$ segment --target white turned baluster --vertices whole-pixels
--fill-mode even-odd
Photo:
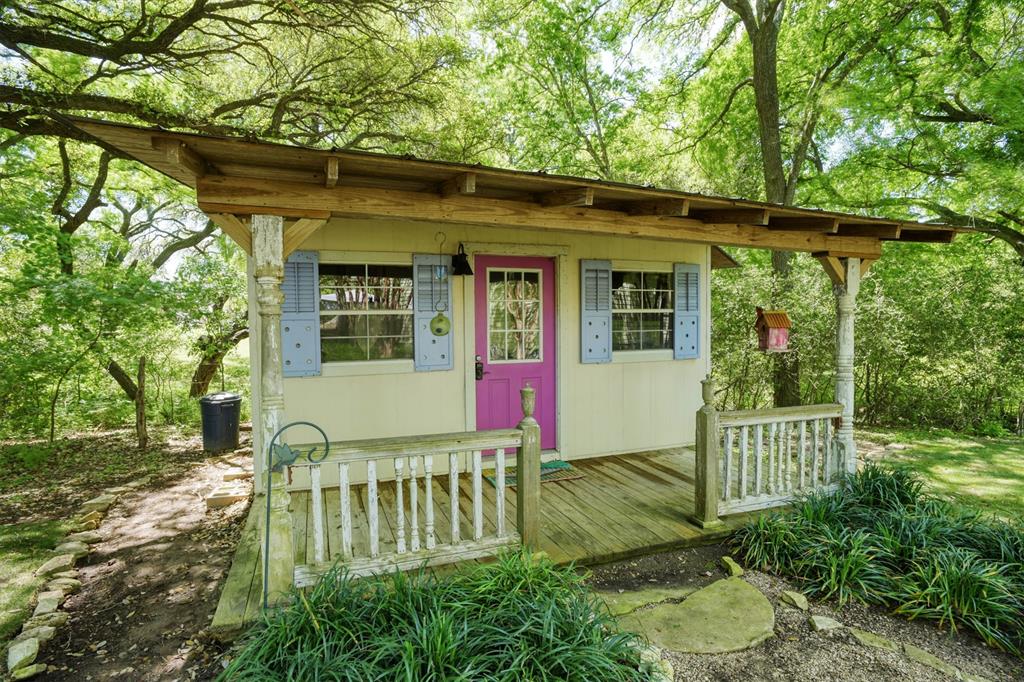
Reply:
[[[725,428],[725,443],[724,452],[723,499],[727,500],[730,498],[732,485],[732,470],[733,466],[732,459],[732,449],[733,431],[732,427]]]
[[[754,452],[755,472],[755,478],[754,497],[762,495],[763,491],[763,466],[762,462],[763,452],[763,428],[762,424],[755,424],[755,431]]]
[[[432,472],[433,454],[428,454],[424,458],[425,496],[426,517],[425,520],[425,536],[426,548],[429,550],[434,548],[436,544],[434,524],[434,516],[432,486]]]
[[[418,551],[420,548],[420,538],[418,520],[418,490],[417,471],[418,467],[417,463],[418,457],[414,456],[409,458],[409,464],[410,514],[411,540],[411,551]]]
[[[748,426],[742,426],[740,432],[740,491],[739,498],[744,500],[747,496],[748,484]]]
[[[483,516],[482,493],[482,455],[481,451],[473,451],[472,470],[473,511],[474,540],[480,540],[483,536]]]
[[[457,453],[453,452],[449,454],[449,487],[450,509],[451,541],[453,545],[459,543],[460,539],[459,506],[458,502],[459,494],[459,487],[458,478],[459,474],[458,457]]]
[[[396,489],[396,526],[397,553],[402,553],[406,552],[406,537],[405,516],[403,486],[403,462],[402,458],[395,458],[394,462]]]
[[[815,419],[813,423],[813,428],[811,456],[812,460],[811,465],[811,487],[816,488],[819,483],[819,459],[820,435],[820,419]]]
[[[778,428],[777,424],[773,422],[769,424],[768,447],[768,460],[767,493],[770,494],[777,492],[776,470],[776,436]]]
[[[835,479],[835,450],[834,446],[831,420],[825,419],[825,443],[826,451],[824,459],[824,464],[826,479],[823,484],[830,485]]]
[[[370,552],[371,558],[375,558],[379,556],[379,505],[376,466],[376,460],[369,460],[367,463],[367,480],[369,524],[369,532]]]
[[[783,478],[783,484],[784,490],[788,493],[792,492],[791,465],[791,438],[789,430],[790,423],[786,422],[782,425],[785,454],[784,467],[782,472]]]
[[[799,436],[799,441],[798,464],[799,475],[798,480],[800,489],[804,488],[806,483],[805,466],[806,432],[806,420],[800,421]]]
[[[320,465],[309,466],[312,498],[312,508],[311,513],[313,517],[314,562],[319,563],[324,562],[324,540],[323,517],[323,504]]]
[[[497,537],[506,537],[505,504],[505,452],[503,448],[498,448],[496,452],[495,459],[496,468],[495,472],[496,492],[496,509]]]
[[[349,467],[348,463],[343,462],[339,464],[339,486],[340,502],[342,543],[341,550],[342,556],[346,559],[352,559],[352,521],[350,497],[350,484]]]

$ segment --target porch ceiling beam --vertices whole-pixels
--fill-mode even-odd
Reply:
[[[545,193],[539,196],[539,200],[542,205],[546,207],[573,206],[593,206],[594,190],[590,187],[580,187],[554,191]]]
[[[325,161],[325,187],[331,188],[336,186],[340,175],[340,160],[336,157],[327,157]]]
[[[460,194],[474,194],[476,190],[477,173],[461,173],[445,181],[440,185],[439,190],[440,195],[444,198]]]
[[[283,238],[283,253],[285,259],[303,243],[326,223],[326,220],[320,219],[300,218],[286,228]]]
[[[767,209],[693,209],[689,211],[689,216],[706,223],[728,223],[758,225],[767,225],[769,221],[769,213]]]
[[[160,137],[153,137],[152,144],[154,149],[164,153],[167,164],[183,169],[197,180],[207,173],[207,162],[198,154],[189,148],[185,143],[175,139]]]
[[[805,231],[837,234],[839,230],[839,218],[804,216],[772,216],[767,224],[770,229]]]
[[[209,213],[208,211],[207,216],[217,226],[248,255],[252,256],[252,239],[250,227],[237,216],[231,213]]]
[[[627,205],[627,212],[632,216],[667,216],[684,217],[688,215],[689,207],[689,199],[667,199],[663,200],[643,201],[633,202]]]
[[[825,253],[815,253],[814,256],[819,262],[834,285],[842,286],[845,282],[845,269],[842,260],[838,257]]]
[[[899,240],[905,242],[938,243],[951,243],[955,237],[957,233],[950,230],[923,230],[904,227],[901,232]],[[884,240],[889,240],[883,237]]]
[[[875,259],[882,253],[877,239],[795,231],[771,230],[744,224],[714,224],[688,218],[653,216],[630,216],[623,212],[596,208],[562,207],[542,207],[532,202],[506,200],[460,195],[443,198],[434,193],[343,186],[327,189],[314,184],[209,175],[199,181],[197,192],[200,209],[216,213],[267,214],[322,218],[330,216],[394,218],[469,225],[487,225],[659,239],[709,244],[810,252],[827,252],[833,255],[854,255]]]
[[[890,224],[880,223],[850,223],[840,222],[838,234],[853,236],[863,236],[892,239],[898,239],[901,234],[901,228],[899,224],[895,223]]]

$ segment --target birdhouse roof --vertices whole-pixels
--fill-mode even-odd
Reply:
[[[788,329],[792,326],[791,321],[786,312],[781,310],[764,310],[758,309],[758,323],[762,322],[767,326],[771,328],[783,328]]]

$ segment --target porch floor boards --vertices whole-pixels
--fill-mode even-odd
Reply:
[[[597,564],[652,552],[715,541],[725,537],[753,515],[739,514],[724,518],[723,526],[710,530],[701,529],[687,519],[693,508],[694,452],[688,448],[571,461],[584,478],[541,484],[541,547],[555,563]],[[266,512],[259,497],[251,507],[210,629],[229,636],[259,618],[262,587],[260,556],[263,544],[258,532],[260,516]],[[303,490],[290,493],[297,564],[312,563],[314,556],[310,493]],[[396,548],[395,489],[394,482],[381,482],[380,544],[382,553]],[[325,490],[323,507],[326,524],[325,552],[333,561],[340,552],[340,499],[336,488]],[[451,540],[447,475],[434,477],[432,489],[435,512],[435,531],[438,544]],[[365,485],[355,486],[352,502],[354,544],[356,556],[368,554],[367,494]],[[472,491],[470,474],[460,474],[460,537],[472,538]],[[497,489],[484,479],[484,534],[495,531],[495,508]],[[505,489],[506,528],[515,530],[516,506],[515,489]],[[421,483],[417,506],[421,530],[425,521],[425,494]],[[406,488],[406,529],[410,528],[408,492]]]

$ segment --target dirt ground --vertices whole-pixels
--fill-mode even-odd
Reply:
[[[778,577],[748,570],[743,577],[766,595],[776,610],[775,636],[751,650],[729,654],[699,655],[669,652],[665,655],[674,665],[676,682],[776,681],[805,681],[838,680],[854,682],[934,682],[951,678],[896,653],[862,646],[846,631],[813,632],[808,624],[808,614],[780,603],[779,596],[783,590],[799,590]],[[811,601],[810,613],[832,617],[845,625],[857,627],[901,643],[910,643],[928,651],[965,672],[992,681],[1024,680],[1024,661],[989,647],[970,633],[949,634],[926,622],[913,622],[887,613],[882,609],[855,604],[843,607]],[[717,544],[644,557],[591,568],[590,584],[601,590],[636,590],[653,587],[701,587],[725,576],[718,559],[729,552],[726,545]]]
[[[57,638],[45,644],[39,659],[58,669],[41,677],[45,680],[179,680],[208,679],[216,651],[203,632],[210,623],[248,505],[248,500],[221,509],[206,511],[204,496],[222,481],[223,474],[231,467],[230,458],[214,457],[189,467],[175,478],[122,497],[109,511],[99,530],[106,537],[79,566],[82,589],[64,604],[71,617],[67,626],[58,630]],[[234,460],[240,465],[249,457],[239,454]]]

